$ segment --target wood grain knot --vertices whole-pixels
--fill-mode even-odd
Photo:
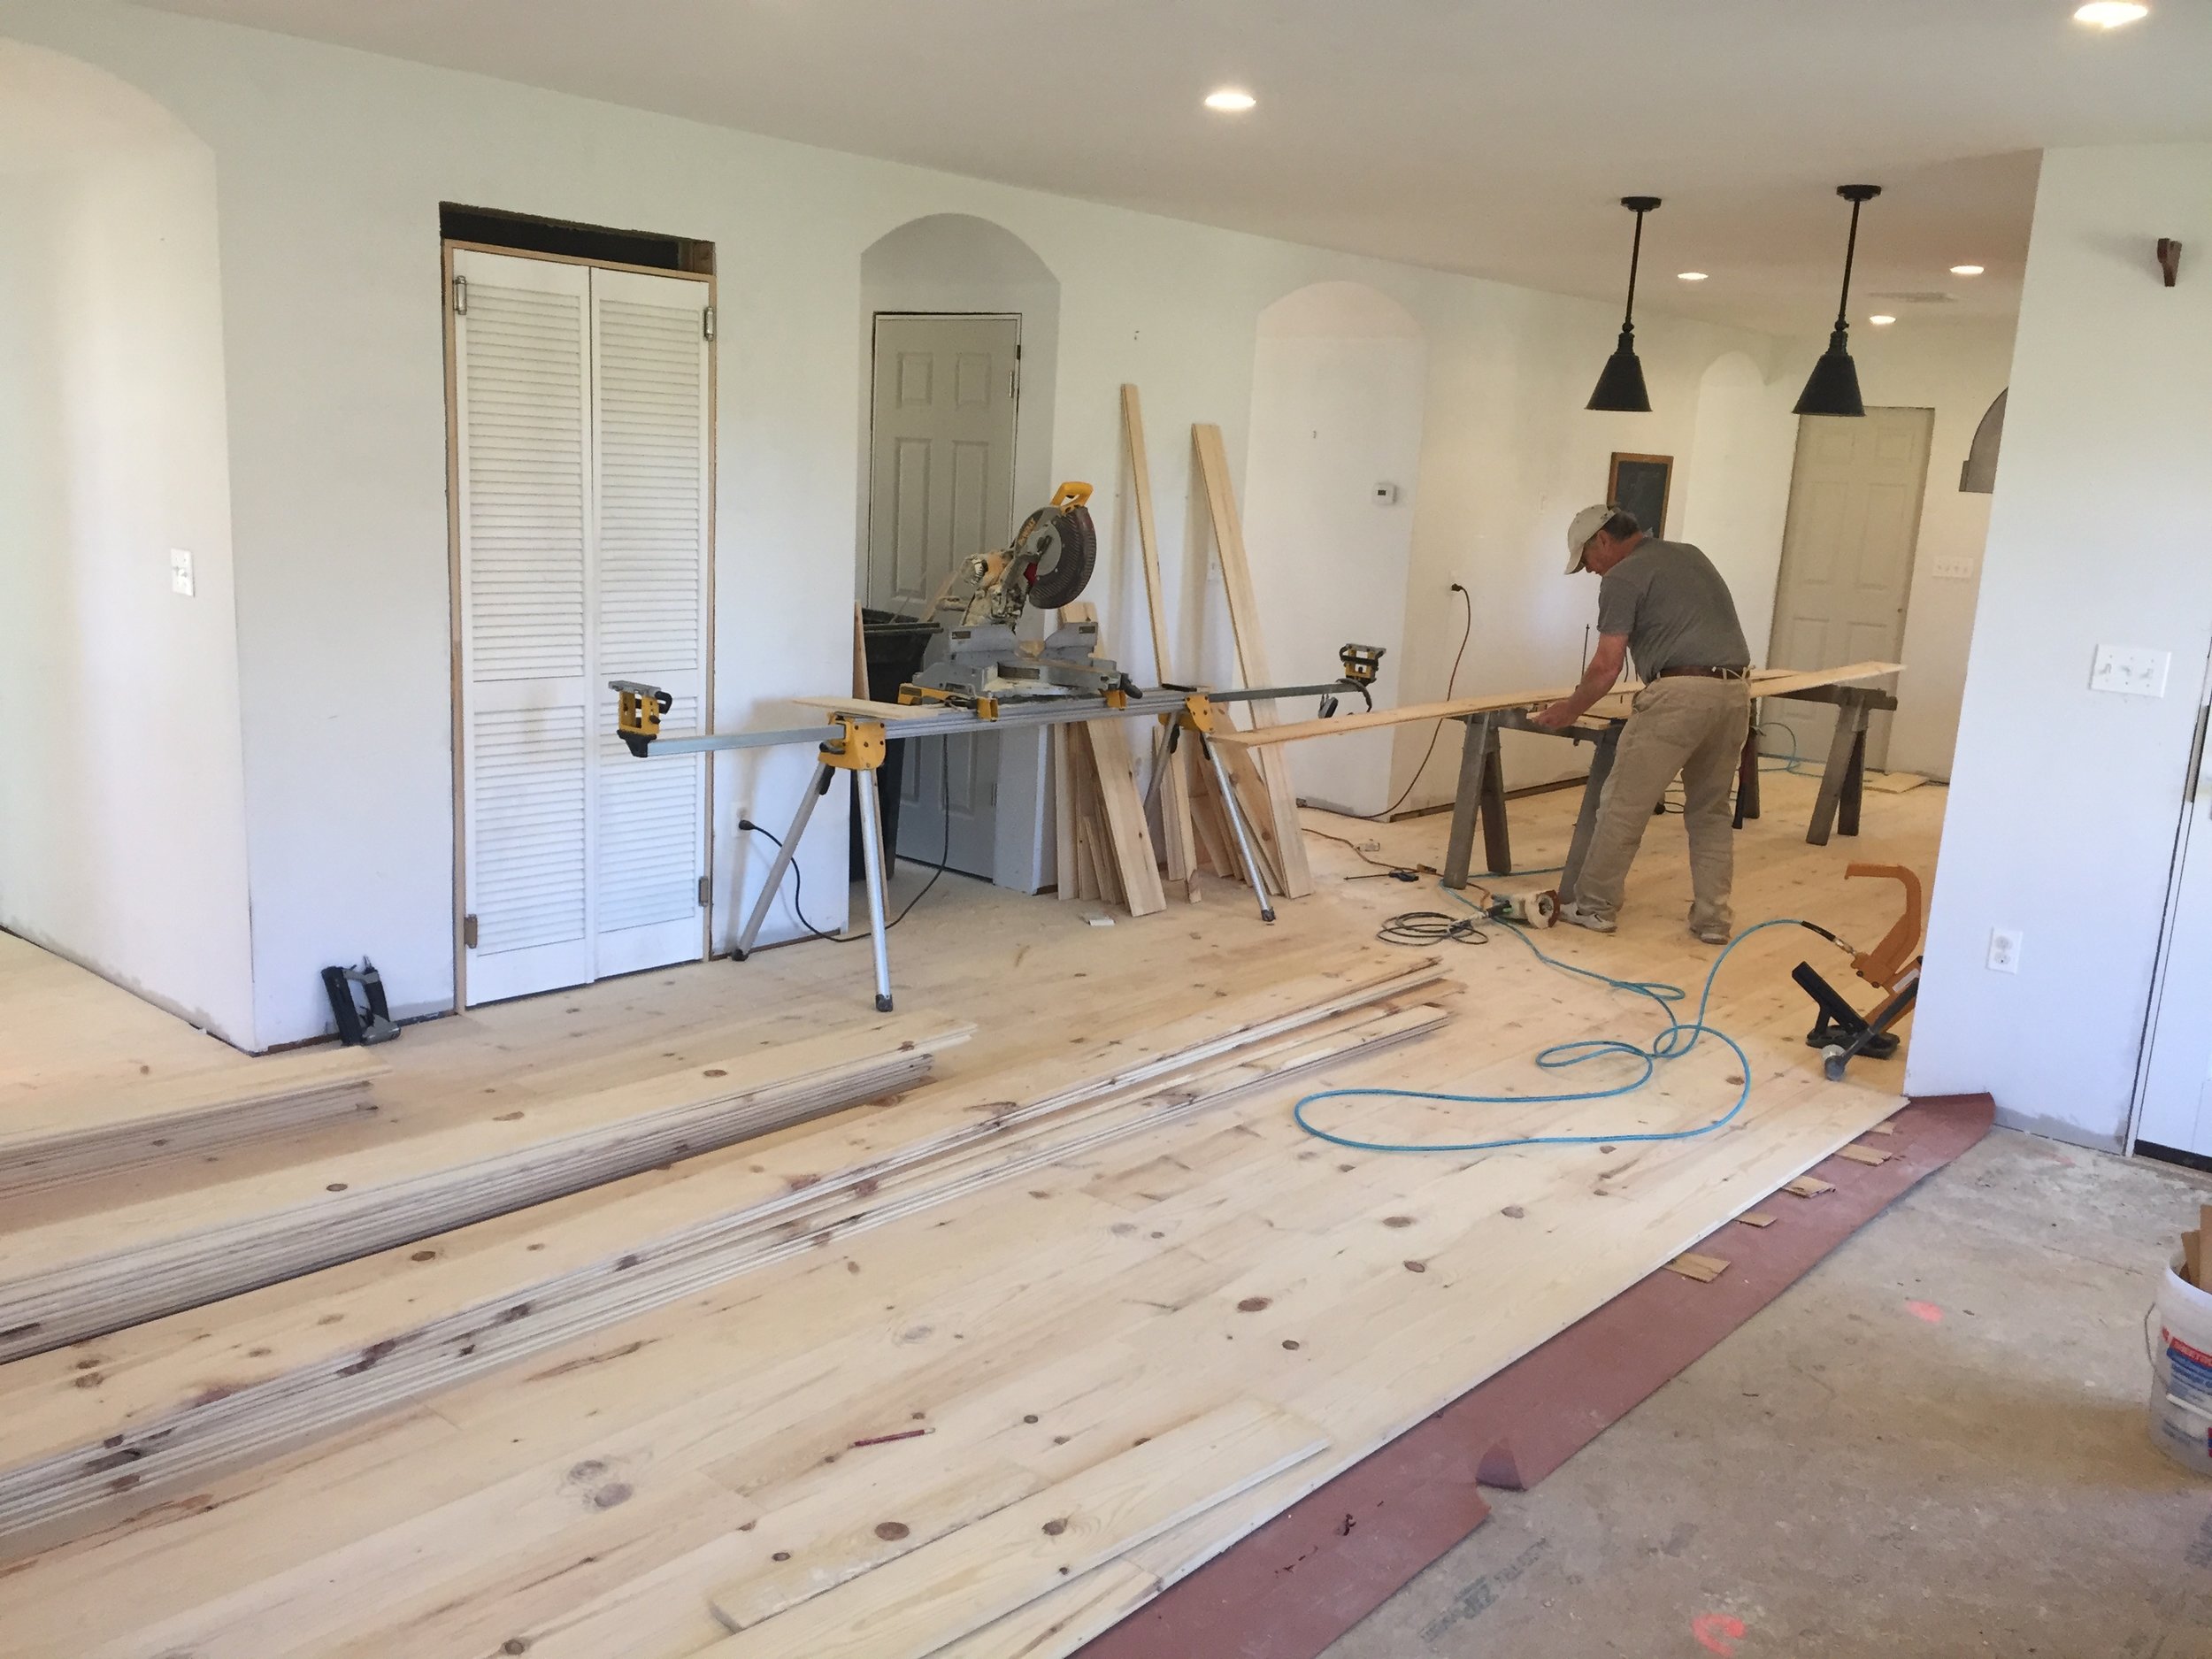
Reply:
[[[1402,1264],[1406,1271],[1416,1273],[1425,1273],[1427,1270],[1426,1261],[1417,1260],[1407,1260]]]
[[[1394,1215],[1384,1219],[1383,1225],[1387,1228],[1399,1229],[1409,1227],[1414,1224],[1414,1217],[1402,1215]]]
[[[1509,1218],[1517,1219],[1525,1217],[1526,1211],[1524,1207],[1517,1204],[1504,1206],[1502,1214]]]
[[[897,1541],[910,1537],[910,1530],[905,1524],[895,1521],[886,1521],[876,1525],[874,1529],[876,1537],[886,1541]]]
[[[1246,1313],[1254,1313],[1263,1310],[1271,1305],[1271,1298],[1260,1296],[1253,1296],[1241,1300],[1238,1305],[1238,1310]]]
[[[1055,1518],[1044,1523],[1041,1530],[1047,1536],[1056,1537],[1062,1535],[1066,1530],[1068,1523],[1065,1518]]]

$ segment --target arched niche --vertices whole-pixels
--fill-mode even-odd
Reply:
[[[0,922],[248,1048],[253,1034],[239,674],[234,598],[214,158],[210,149],[159,103],[103,69],[42,48],[0,39]],[[188,580],[171,568],[188,555]]]
[[[1277,676],[1292,683],[1326,680],[1339,672],[1337,652],[1348,641],[1384,647],[1386,653],[1381,704],[1397,703],[1406,664],[1407,603],[1426,379],[1426,343],[1419,321],[1394,298],[1362,282],[1328,281],[1300,288],[1265,307],[1256,320],[1243,516],[1271,666]],[[1298,794],[1316,804],[1356,813],[1380,812],[1394,795],[1394,732],[1386,729],[1292,749],[1290,757]]]

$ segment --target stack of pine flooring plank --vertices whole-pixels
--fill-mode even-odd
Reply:
[[[694,1291],[984,1190],[1052,1163],[1204,1110],[1256,1086],[1424,1035],[1445,1019],[1435,960],[1321,975],[1167,1025],[1137,1047],[1116,1039],[1065,1060],[990,1079],[1024,1093],[1018,1103],[975,1099],[972,1090],[948,1085],[877,1118],[872,1154],[835,1167],[849,1153],[849,1129],[833,1145],[785,1144],[742,1171],[704,1162],[674,1179],[598,1193],[557,1214],[517,1216],[445,1235],[433,1249],[390,1251],[343,1276],[302,1279],[202,1316],[149,1323],[98,1345],[0,1370],[0,1409],[12,1425],[0,1479],[0,1537],[50,1538],[63,1524],[124,1494],[143,1504],[186,1480],[312,1436],[679,1299]]]
[[[49,1088],[0,1107],[0,1197],[98,1177],[277,1135],[375,1109],[369,1085],[388,1068],[359,1049],[320,1048],[168,1078]]]
[[[664,1162],[910,1087],[926,1074],[936,1052],[964,1039],[968,1028],[905,1019],[793,1043],[524,1110],[495,1112],[403,1141],[0,1235],[0,1360],[35,1354],[622,1177]]]

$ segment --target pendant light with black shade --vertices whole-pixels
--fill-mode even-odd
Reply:
[[[1847,309],[1860,211],[1863,204],[1882,193],[1879,185],[1859,184],[1837,187],[1837,194],[1853,204],[1839,311],[1827,349],[1816,362],[1793,411],[1794,414],[1863,418],[1865,411],[1855,365],[1847,350]]]
[[[1651,196],[1622,197],[1622,205],[1637,215],[1626,306],[1617,348],[1604,367],[1586,408],[1594,411],[1650,412],[1651,405],[1641,365],[1634,349],[1632,317],[1636,280],[1640,258],[1643,215],[1661,206],[1661,198]]]

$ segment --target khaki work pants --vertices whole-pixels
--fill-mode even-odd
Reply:
[[[1748,731],[1750,697],[1744,681],[1694,677],[1656,680],[1640,692],[1618,741],[1573,898],[1582,910],[1608,918],[1615,916],[1622,902],[1628,870],[1669,785],[1678,774],[1683,779],[1694,896],[1688,921],[1692,928],[1732,927],[1732,842],[1731,790]]]

